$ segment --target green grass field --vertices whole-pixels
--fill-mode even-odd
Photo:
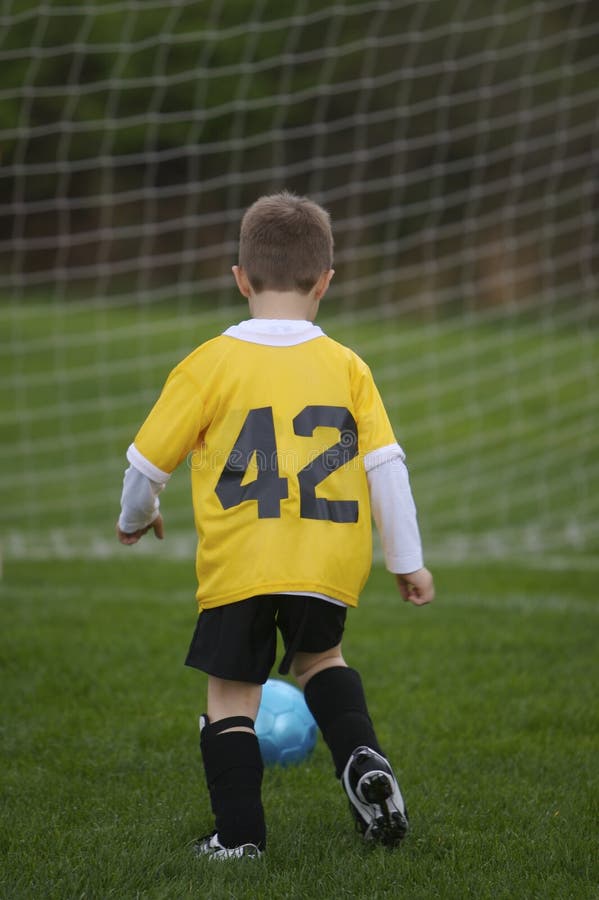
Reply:
[[[381,741],[398,769],[411,814],[412,832],[399,852],[366,848],[356,835],[321,738],[309,761],[291,769],[267,769],[264,792],[269,828],[269,852],[261,861],[222,866],[192,858],[189,843],[212,824],[199,762],[196,716],[203,708],[204,676],[182,665],[195,618],[191,565],[136,558],[124,547],[112,561],[7,563],[2,588],[0,635],[2,675],[2,808],[0,896],[7,899],[52,898],[328,898],[594,898],[598,892],[597,833],[598,730],[595,577],[582,572],[552,573],[499,566],[443,568],[437,572],[438,599],[433,606],[419,610],[401,603],[386,572],[375,568],[359,610],[349,616],[345,650],[350,661],[362,670]]]
[[[322,740],[307,763],[292,769],[267,771],[264,793],[269,825],[269,854],[257,863],[222,867],[192,858],[190,842],[212,826],[199,761],[197,717],[203,708],[203,677],[182,665],[195,620],[192,525],[186,471],[176,472],[163,499],[167,533],[163,545],[147,538],[138,548],[120,548],[113,536],[126,448],[171,366],[195,345],[244,315],[202,313],[161,305],[139,309],[55,302],[0,307],[0,375],[8,389],[0,395],[3,578],[0,584],[0,669],[2,676],[0,897],[4,900],[136,898],[383,898],[527,898],[573,900],[599,897],[597,858],[597,786],[599,766],[597,683],[599,460],[596,447],[598,334],[592,330],[509,318],[425,321],[323,318],[326,331],[355,348],[370,362],[408,455],[429,562],[436,575],[438,599],[429,609],[404,606],[385,571],[375,567],[358,611],[349,617],[345,654],[363,675],[380,739],[400,774],[412,821],[412,832],[398,853],[363,847],[356,834]]]

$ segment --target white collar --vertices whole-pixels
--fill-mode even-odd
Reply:
[[[325,335],[321,328],[306,320],[274,319],[259,319],[253,318],[232,326],[225,330],[224,335],[249,342],[271,346],[293,346]]]

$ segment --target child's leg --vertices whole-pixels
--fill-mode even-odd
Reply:
[[[207,715],[212,723],[233,716],[245,716],[255,721],[259,707],[262,691],[261,685],[220,678],[213,676],[208,676],[207,699]],[[252,730],[254,729],[241,728],[241,730]]]
[[[380,753],[381,751],[368,710],[361,679],[357,671],[348,667],[343,657],[340,644],[327,651],[316,653],[296,652],[291,668],[292,673],[304,691],[306,701],[316,721],[331,752],[335,766],[337,777],[341,777],[344,768],[353,750],[359,746],[366,746]]]
[[[304,691],[306,701],[314,716],[333,757],[337,776],[341,781],[350,803],[350,808],[360,831],[366,839],[394,846],[402,840],[409,828],[404,801],[392,768],[380,748],[368,711],[361,680],[358,672],[346,666],[340,644],[327,651],[316,653],[299,652],[295,654],[292,671]]]
[[[261,686],[208,676],[208,713],[202,717],[200,745],[217,833],[221,846],[235,847],[245,844],[254,844],[261,850],[265,845],[266,832],[261,796],[263,765],[254,725],[261,697]]]

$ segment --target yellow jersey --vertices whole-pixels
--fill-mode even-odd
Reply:
[[[237,326],[198,347],[171,372],[161,394],[134,440],[135,452],[166,476],[185,460],[190,469],[194,516],[198,537],[196,564],[199,608],[212,608],[260,594],[294,592],[318,593],[355,607],[371,567],[372,544],[370,503],[363,456],[396,443],[395,436],[368,366],[351,350],[326,336],[318,327],[305,323],[307,328],[299,342],[257,342]]]

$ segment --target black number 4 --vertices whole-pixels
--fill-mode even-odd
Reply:
[[[288,496],[287,479],[279,477],[275,434],[272,407],[263,407],[249,411],[244,423],[221,474],[215,490],[224,509],[228,509],[248,500],[257,500],[259,518],[276,518],[280,516],[280,501]],[[257,475],[255,480],[244,485],[242,483],[247,471],[251,458],[255,452]]]
[[[220,476],[215,490],[224,509],[229,509],[251,499],[257,501],[258,518],[280,518],[280,501],[288,497],[287,479],[279,477],[278,461],[272,407],[264,407],[250,410]],[[293,420],[294,433],[300,436],[311,437],[315,429],[320,426],[337,428],[341,439],[315,458],[297,474],[300,490],[300,517],[346,523],[358,522],[358,502],[354,500],[329,500],[315,496],[315,488],[333,472],[358,455],[357,425],[348,408],[336,406],[308,405]],[[255,454],[257,477],[253,481],[243,484],[251,458]]]

